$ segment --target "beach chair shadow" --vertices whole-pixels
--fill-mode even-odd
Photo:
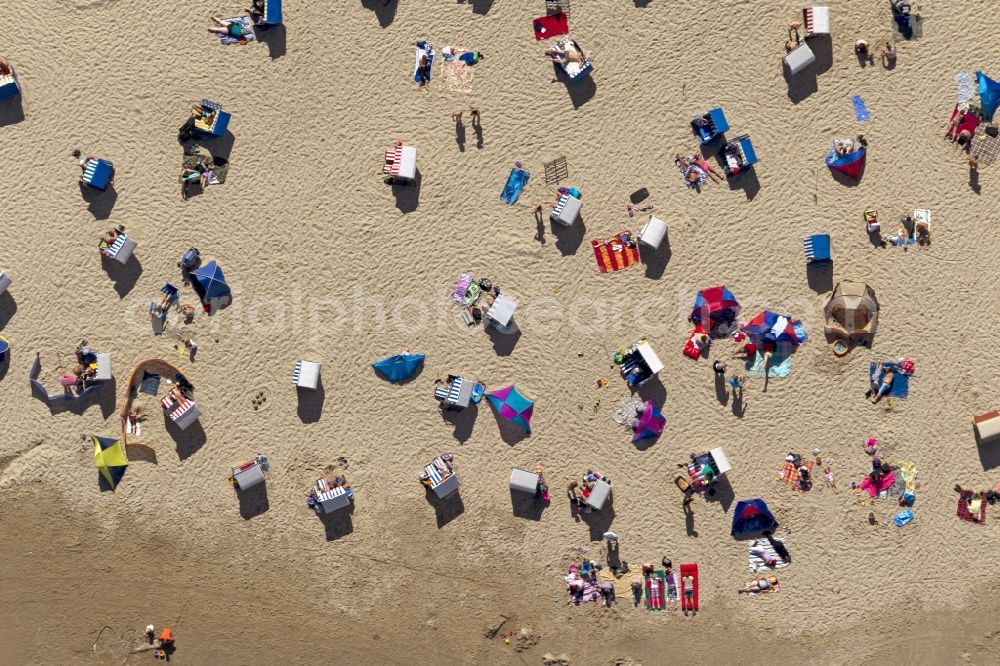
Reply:
[[[529,494],[511,489],[510,492],[512,512],[515,517],[535,521],[540,521],[546,505],[540,500]]]
[[[240,516],[245,520],[249,520],[266,512],[270,509],[269,504],[266,483],[260,483],[246,490],[237,490],[236,492],[238,499]]]
[[[458,4],[466,4],[471,6],[474,14],[484,15],[488,14],[494,4],[494,0],[458,0]]]
[[[320,377],[315,390],[301,387],[296,387],[297,399],[297,413],[298,417],[302,423],[314,423],[320,421],[325,400],[325,390],[323,384],[322,377]]]
[[[165,428],[170,436],[174,441],[179,460],[183,461],[195,454],[207,442],[207,436],[200,422],[196,421],[185,430],[180,429],[169,417],[166,413],[163,414]]]
[[[663,238],[660,248],[655,250],[645,247],[640,250],[640,259],[645,268],[645,278],[653,280],[657,280],[661,278],[671,258],[672,254],[669,237],[669,235]]]
[[[637,394],[644,400],[651,400],[656,405],[664,405],[667,395],[667,390],[658,376],[654,376],[643,384],[638,387]]]
[[[830,70],[833,65],[833,45],[831,35],[816,35],[809,38],[808,43],[815,56],[815,61],[812,65],[813,72],[818,76]]]
[[[606,503],[603,509],[580,514],[582,521],[588,526],[589,532],[589,537],[591,541],[602,541],[604,532],[609,531],[615,516],[613,502],[610,498]]]
[[[277,59],[285,55],[287,51],[287,38],[286,29],[284,24],[280,24],[275,26],[269,26],[266,30],[259,26],[254,26],[255,36],[257,41],[267,46],[269,53],[269,57],[273,60]]]
[[[743,190],[747,201],[751,201],[756,197],[760,190],[760,183],[756,171],[756,167],[744,170],[737,176],[726,178],[730,191]]]
[[[492,343],[497,356],[504,357],[511,355],[522,334],[516,323],[512,321],[508,326],[501,329],[494,325],[490,325],[486,326],[486,331]]]
[[[729,395],[724,374],[714,373],[715,379],[715,391],[717,400],[722,406],[726,406],[729,401]]]
[[[215,163],[220,167],[228,164],[229,160],[235,141],[235,136],[227,129],[224,135],[220,137],[210,136],[198,136],[194,143],[204,148],[210,155]]]
[[[331,513],[318,514],[318,518],[324,526],[326,541],[334,541],[353,533],[353,523],[354,503],[352,502],[347,507]]]
[[[460,492],[455,492],[445,498],[440,498],[429,488],[425,486],[425,494],[427,501],[432,507],[435,513],[437,527],[440,529],[464,513],[465,508]]]
[[[108,219],[117,200],[118,196],[114,186],[109,184],[107,189],[103,191],[93,188],[82,182],[78,182],[82,197],[88,204],[88,211],[98,220]]]
[[[478,412],[478,405],[474,404],[470,404],[468,408],[457,410],[442,410],[442,419],[448,424],[453,426],[453,437],[460,443],[465,443],[470,438],[473,431]]]
[[[0,294],[0,330],[4,329],[16,313],[17,309],[17,304],[15,299],[9,291]]]
[[[142,272],[143,268],[137,257],[133,254],[124,265],[102,254],[102,267],[114,285],[114,289],[121,300],[129,294],[134,287]]]
[[[396,200],[396,207],[404,214],[415,211],[419,204],[419,197],[422,178],[421,172],[417,169],[413,183],[405,183],[397,181],[393,181],[391,187],[393,195]]]
[[[984,471],[987,471],[995,468],[1000,467],[1000,445],[990,444],[984,444],[974,426],[973,433],[977,446],[980,461]]]
[[[832,291],[834,286],[833,281],[833,261],[814,261],[806,263],[807,282],[810,289],[818,294],[822,294]]]
[[[735,493],[727,477],[723,475],[719,477],[709,490],[705,492],[704,496],[706,502],[714,503],[715,502],[719,503],[724,513],[727,514],[735,499]]]
[[[575,255],[583,241],[586,233],[586,227],[581,214],[573,225],[567,226],[550,221],[550,231],[556,239],[555,246],[563,256],[570,256]]]
[[[361,0],[361,6],[374,13],[379,23],[380,27],[385,28],[392,24],[394,20],[398,4],[398,0],[391,0],[387,4],[380,0]]]
[[[797,104],[803,101],[818,91],[818,81],[816,73],[816,63],[813,63],[795,75],[790,74],[789,69],[782,64],[783,75],[787,85],[787,95],[792,104]]]
[[[0,382],[4,379],[8,372],[10,367],[10,361],[11,355],[9,351],[4,355],[3,360],[0,360]]]
[[[578,109],[588,102],[595,96],[597,88],[592,74],[588,75],[580,81],[575,82],[568,77],[556,63],[552,63],[555,74],[555,79],[564,85],[575,109]]]
[[[0,103],[0,127],[20,123],[25,119],[21,96],[20,93],[13,98]]]

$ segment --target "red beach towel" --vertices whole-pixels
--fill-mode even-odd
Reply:
[[[685,591],[681,591],[681,607],[682,611],[695,611],[699,610],[698,584],[699,584],[698,573],[698,565],[693,564],[680,564],[680,581],[682,588],[684,585],[684,579],[687,575],[692,577],[693,596],[688,600]]]
[[[554,15],[541,17],[534,19],[533,24],[534,34],[537,41],[569,33],[568,18],[566,14],[560,13]]]
[[[966,130],[973,134],[980,123],[979,117],[970,113],[965,113],[956,129],[951,127],[946,133],[947,137],[957,136],[961,131]],[[955,119],[956,116],[959,112],[957,104],[950,117],[949,122]]]

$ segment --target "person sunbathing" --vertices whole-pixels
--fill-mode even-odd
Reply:
[[[757,351],[757,345],[751,340],[747,339],[746,343],[732,352],[731,358],[738,359],[749,361],[755,358]]]
[[[206,108],[199,104],[192,107],[192,117],[196,122],[206,127],[211,127],[215,114],[215,110]]]
[[[575,50],[569,50],[556,46],[546,51],[545,54],[552,60],[565,65],[572,63],[576,63],[582,66],[586,63],[582,54]]]
[[[916,241],[918,245],[930,245],[930,232],[929,223],[925,221],[918,221],[915,226],[915,231]]]
[[[151,310],[151,315],[158,317],[162,317],[166,315],[172,301],[172,296],[164,293],[159,303],[155,304]]]
[[[774,589],[778,586],[778,580],[776,576],[771,576],[767,577],[763,577],[749,583],[743,588],[737,590],[738,594],[746,593],[751,594],[755,594],[765,592]]]
[[[215,16],[210,16],[211,20],[217,24],[217,27],[208,28],[208,32],[240,40],[245,39],[246,35],[250,32],[250,28],[239,22],[232,20],[224,20]]]
[[[675,160],[679,163],[684,171],[684,175],[687,181],[693,183],[697,183],[703,180],[707,175],[707,173],[697,165],[693,163],[678,153],[675,156]]]
[[[894,379],[894,373],[891,369],[885,368],[880,362],[872,373],[871,386],[866,395],[873,404],[877,403],[882,397],[891,391]],[[881,371],[884,371],[881,382],[880,385],[877,379]]]
[[[722,182],[724,179],[724,175],[711,165],[704,157],[697,154],[697,153],[691,157],[691,162],[695,164],[711,178],[715,182]]]
[[[101,237],[101,241],[108,246],[112,245],[124,231],[124,226],[121,225],[104,233]]]

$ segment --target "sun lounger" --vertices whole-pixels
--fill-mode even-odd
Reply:
[[[571,226],[578,219],[580,211],[582,207],[582,202],[576,197],[568,193],[562,195],[550,215],[551,220],[559,223],[565,226]]]
[[[698,590],[699,586],[698,569],[697,564],[680,564],[680,571],[681,605],[682,611],[699,611],[699,601]],[[687,588],[684,579],[689,576],[692,578],[691,587]],[[691,592],[690,598],[688,595],[688,588]]]
[[[11,69],[11,73],[0,77],[0,100],[12,98],[20,94],[20,88],[15,74],[12,67]]]
[[[640,232],[638,236],[638,241],[643,244],[653,249],[658,249],[663,240],[666,236],[668,231],[668,227],[666,223],[655,217],[651,216],[650,219]]]
[[[979,441],[984,444],[991,444],[1000,441],[1000,412],[996,410],[974,417],[974,428]]]
[[[232,115],[223,110],[221,105],[206,99],[200,101],[200,106],[204,109],[213,111],[211,124],[206,124],[200,121],[196,121],[194,127],[194,131],[212,136],[221,137],[225,135]]]
[[[292,384],[297,387],[312,389],[316,389],[318,385],[321,367],[320,363],[298,360],[295,365],[292,378]]]
[[[109,246],[101,248],[101,253],[105,256],[116,261],[121,264],[127,264],[137,246],[137,242],[127,236],[123,233],[119,233],[115,241]]]
[[[534,495],[538,494],[539,474],[518,468],[513,468],[511,473],[509,483],[509,489],[529,494]]]
[[[815,234],[804,239],[803,246],[805,258],[807,262],[831,261],[831,242],[829,234]]]
[[[7,291],[12,282],[11,278],[4,272],[0,271],[0,295]]]
[[[437,457],[429,464],[425,466],[425,475],[430,481],[430,488],[434,491],[438,498],[443,499],[447,497],[458,490],[459,486],[459,480],[450,463],[444,460],[440,457]]]
[[[96,159],[88,162],[85,166],[82,178],[83,182],[94,188],[102,191],[106,189],[110,182],[113,175],[114,169],[112,162],[104,159]]]
[[[783,58],[784,65],[788,68],[789,74],[793,76],[799,73],[815,62],[815,55],[806,43],[802,42],[799,46],[794,49]]]
[[[806,34],[807,37],[817,35],[830,35],[830,25],[829,8],[824,6],[805,7],[803,11]]]

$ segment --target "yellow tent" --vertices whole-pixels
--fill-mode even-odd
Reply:
[[[112,489],[116,488],[123,476],[128,463],[122,440],[90,435],[95,445],[94,455],[96,465],[100,473]]]

